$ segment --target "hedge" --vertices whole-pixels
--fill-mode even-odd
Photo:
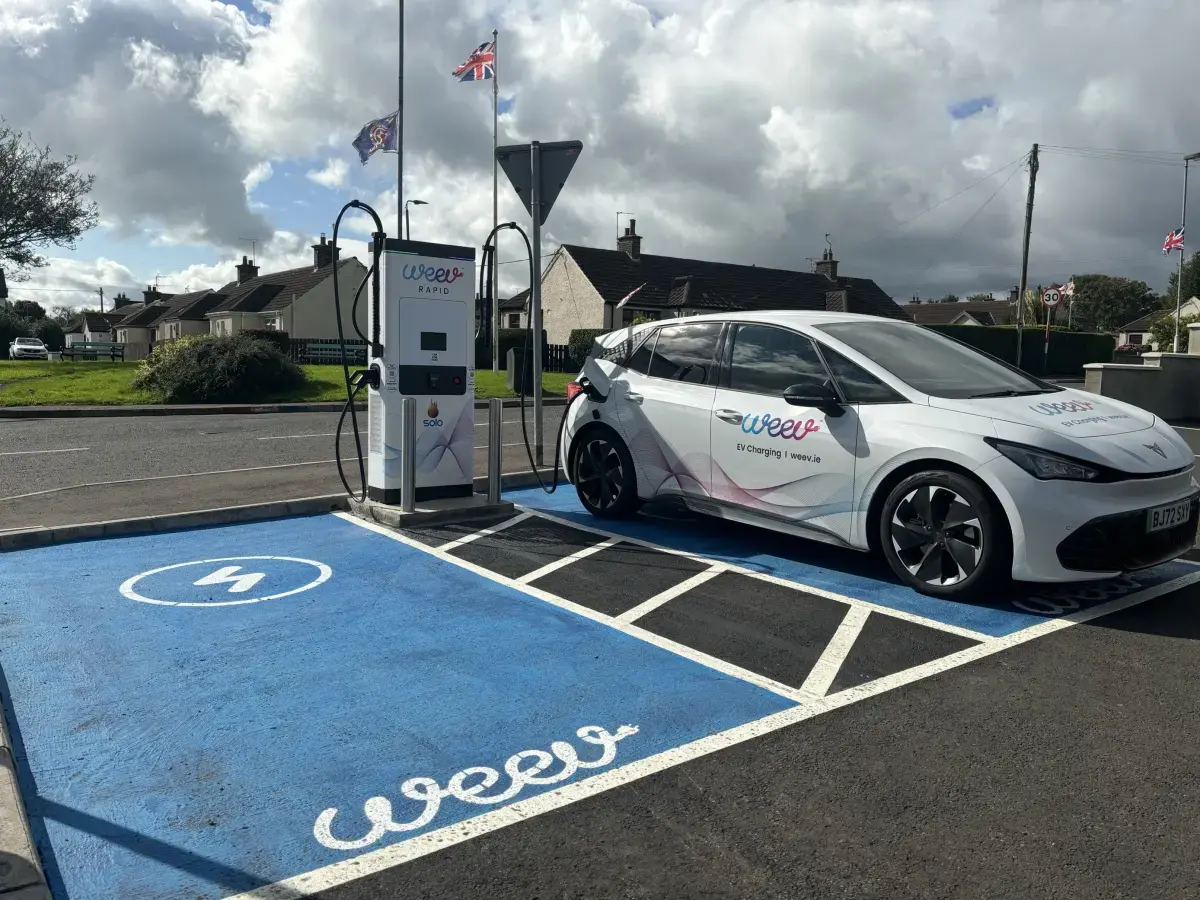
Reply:
[[[245,329],[241,333],[253,339],[264,340],[272,344],[285,356],[290,355],[291,343],[289,333],[271,329]]]
[[[575,329],[570,332],[568,342],[569,352],[572,362],[577,366],[581,367],[591,349],[596,338],[609,332],[607,329]]]
[[[1044,327],[1033,326],[1025,329],[1022,338],[1021,369],[1037,376],[1060,376],[1082,374],[1084,364],[1111,361],[1116,344],[1114,337],[1104,334],[1069,331],[1052,327],[1049,344],[1048,366],[1044,366]],[[925,325],[931,330],[940,332],[1011,364],[1016,365],[1016,326],[940,325]]]
[[[506,370],[507,364],[507,354],[510,349],[515,349],[519,354],[525,346],[527,339],[532,345],[532,336],[524,329],[500,329],[498,333],[499,339],[499,364],[501,371]],[[483,341],[478,341],[475,348],[475,366],[477,370],[490,370],[492,366],[492,349],[490,344]],[[545,330],[542,334],[543,354],[544,360],[549,344]]]

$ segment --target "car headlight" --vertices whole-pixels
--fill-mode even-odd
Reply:
[[[1038,480],[1060,480],[1093,481],[1101,480],[1104,472],[1101,468],[1074,459],[1026,445],[994,439],[985,438],[985,442]]]

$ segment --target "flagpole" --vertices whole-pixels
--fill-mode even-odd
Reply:
[[[493,29],[493,152],[492,156],[493,168],[493,236],[498,225],[498,164],[496,156],[498,145],[498,30]],[[499,351],[499,333],[501,321],[498,292],[498,271],[494,263],[492,268],[493,328],[493,372],[500,372]]]
[[[397,238],[402,239],[405,235],[402,227],[403,217],[402,180],[403,176],[403,126],[404,118],[403,113],[404,83],[405,17],[404,0],[399,0],[399,25],[398,80],[398,108],[396,125],[397,185]]]

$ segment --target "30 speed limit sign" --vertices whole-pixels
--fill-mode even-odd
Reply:
[[[1045,306],[1050,307],[1056,306],[1062,300],[1062,294],[1059,288],[1047,288],[1042,295],[1042,299]]]

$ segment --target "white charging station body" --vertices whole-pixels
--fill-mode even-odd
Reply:
[[[380,356],[374,356],[368,346],[368,365],[377,364],[380,372],[379,389],[368,388],[368,498],[377,503],[400,506],[402,481],[401,398],[410,397],[416,401],[415,502],[471,496],[473,492],[475,441],[475,248],[386,238],[381,261]],[[373,310],[369,307],[364,333],[370,336]]]

